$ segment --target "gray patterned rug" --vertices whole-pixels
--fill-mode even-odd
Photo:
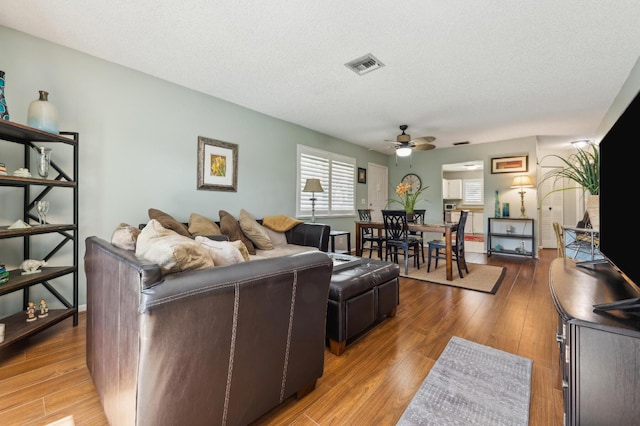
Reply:
[[[457,337],[453,336],[396,425],[528,425],[531,383],[532,360]]]

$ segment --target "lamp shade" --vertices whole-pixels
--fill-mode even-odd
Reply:
[[[396,155],[400,157],[406,157],[410,155],[411,155],[411,148],[406,147],[396,148]]]
[[[320,180],[315,178],[311,178],[306,180],[305,186],[303,190],[303,192],[324,192]]]
[[[533,187],[533,184],[529,176],[525,175],[520,175],[522,176],[516,176],[513,181],[511,185],[511,188]]]

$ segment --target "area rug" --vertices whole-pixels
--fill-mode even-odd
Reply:
[[[457,337],[453,336],[399,420],[398,425],[528,425],[531,388],[532,360]]]
[[[465,235],[464,238],[465,241],[482,242],[484,242],[484,236],[482,235]]]
[[[446,279],[446,268],[443,260],[441,261],[436,269],[432,266],[431,272],[427,272],[426,264],[421,264],[420,269],[410,266],[408,275],[404,275],[404,267],[401,263],[401,272],[400,276],[414,279],[424,281],[490,293],[494,294],[497,290],[501,282],[505,272],[505,268],[497,266],[471,263],[467,262],[469,272],[468,274],[463,270],[464,277],[460,279],[455,261],[453,265],[453,280],[450,281]]]

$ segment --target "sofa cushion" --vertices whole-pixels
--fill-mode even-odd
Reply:
[[[299,224],[304,223],[303,221],[284,215],[277,215],[273,216],[265,216],[262,221],[262,225],[275,231],[284,232],[289,230]]]
[[[179,234],[172,230],[167,229],[162,226],[158,220],[151,219],[139,234],[135,251],[136,255],[158,264],[164,274],[190,270],[195,269],[201,269],[214,267],[214,263],[208,250],[200,244],[190,238]]]
[[[196,213],[191,213],[189,220],[189,225],[188,229],[189,233],[193,236],[221,235],[222,233],[218,225],[212,220],[206,217]]]
[[[150,208],[148,211],[149,218],[157,220],[161,224],[163,228],[167,229],[172,230],[179,234],[187,237],[191,237],[187,227],[182,223],[173,218],[172,216],[158,209]]]
[[[131,251],[135,251],[137,239],[141,231],[137,228],[133,226],[129,225],[125,223],[120,223],[116,228],[112,234],[111,243],[115,246],[122,249]]]
[[[244,261],[246,261],[250,260],[250,255],[247,248],[241,240],[238,240],[234,241],[230,241],[231,244],[235,246],[239,250],[243,257]]]
[[[233,242],[227,241],[215,241],[203,236],[196,236],[195,241],[205,247],[211,256],[216,267],[217,266],[225,266],[244,262],[245,260],[241,252]]]
[[[287,235],[283,232],[275,231],[269,228],[265,227],[264,228],[267,232],[274,246],[274,248],[279,245],[283,245],[288,243],[286,236]]]
[[[239,218],[239,223],[242,231],[254,244],[257,249],[268,250],[273,249],[273,244],[265,227],[259,224],[252,215],[245,210],[241,208]]]
[[[241,228],[239,223],[231,214],[224,210],[220,210],[219,214],[220,218],[220,229],[223,234],[228,236],[230,241],[234,241],[239,240],[243,242],[248,250],[249,254],[255,254],[255,247],[251,240],[244,234]]]

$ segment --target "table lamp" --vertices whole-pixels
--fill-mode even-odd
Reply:
[[[530,179],[528,175],[515,176],[510,188],[519,188],[520,190],[519,192],[521,200],[521,210],[520,208],[521,213],[520,218],[527,218],[527,215],[525,214],[524,199],[524,193],[525,195],[524,187],[533,187],[533,184]]]
[[[303,192],[312,192],[312,198],[310,199],[312,203],[312,217],[311,222],[315,224],[315,203],[316,199],[315,196],[315,192],[324,192],[320,180],[316,178],[307,179],[304,187]]]

